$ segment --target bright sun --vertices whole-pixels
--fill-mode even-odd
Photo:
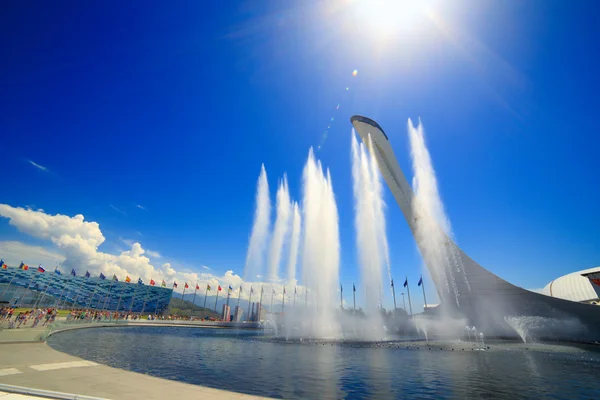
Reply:
[[[355,4],[358,17],[368,25],[369,29],[380,38],[393,35],[401,31],[413,28],[422,19],[426,12],[429,1],[425,0],[358,0],[357,4]]]

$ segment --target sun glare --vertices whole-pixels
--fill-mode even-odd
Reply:
[[[381,38],[394,35],[401,31],[413,28],[425,15],[428,1],[424,0],[361,0],[356,4],[356,11],[359,18],[364,21],[372,32]]]

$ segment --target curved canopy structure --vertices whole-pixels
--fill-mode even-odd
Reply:
[[[445,236],[445,245],[451,248],[446,254],[452,254],[454,259],[444,263],[443,273],[438,272],[440,267],[426,264],[433,279],[442,304],[437,311],[464,317],[489,335],[503,336],[507,335],[514,336],[515,331],[510,324],[514,319],[535,321],[536,327],[543,329],[543,336],[568,340],[600,340],[600,307],[555,298],[529,291],[511,284],[488,271],[473,260],[454,243],[451,238]],[[417,227],[413,205],[414,193],[398,163],[386,135],[380,125],[368,118],[359,115],[351,117],[351,123],[378,163],[379,169],[401,210],[423,255],[425,249],[415,234]],[[452,279],[452,290],[447,282]],[[372,146],[368,145],[371,137]]]

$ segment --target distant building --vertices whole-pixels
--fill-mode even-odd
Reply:
[[[230,319],[231,312],[230,311],[230,306],[229,306],[225,304],[223,306],[222,316],[221,316],[223,321],[229,321]]]
[[[102,310],[151,314],[167,312],[173,292],[171,288],[156,287],[144,284],[134,284],[121,281],[117,282],[107,279],[103,280],[98,277],[73,276],[64,272],[60,275],[48,271],[41,273],[37,272],[37,268],[31,268],[24,270],[15,266],[0,270],[0,304],[5,305],[12,299],[24,307],[31,307],[36,304],[42,307],[52,307],[56,305],[61,308],[86,308]]]
[[[240,322],[242,321],[243,311],[240,306],[236,306],[235,309],[233,321],[236,322]]]
[[[596,267],[590,269],[574,272],[560,277],[550,282],[541,292],[546,295],[572,301],[596,304],[600,303],[600,286],[596,284],[592,281],[594,275],[600,273],[600,267]]]

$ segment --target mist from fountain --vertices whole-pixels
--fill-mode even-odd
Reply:
[[[449,303],[455,302],[457,306],[460,305],[457,280],[461,278],[470,289],[459,253],[451,241],[452,233],[450,221],[446,215],[439,191],[435,172],[430,155],[425,143],[423,126],[420,122],[416,128],[409,118],[408,127],[414,176],[413,181],[413,187],[415,194],[412,203],[415,226],[415,237],[423,258],[431,273],[442,302]]]
[[[366,324],[370,325],[371,329],[365,332],[367,340],[379,340],[385,336],[383,319],[381,313],[383,270],[387,267],[389,275],[389,257],[387,239],[385,228],[384,203],[383,198],[381,180],[375,157],[370,156],[362,143],[359,144],[353,130],[351,142],[353,189],[355,205],[355,221],[356,239],[362,284],[365,289],[365,297],[364,304],[367,317]],[[368,146],[372,146],[371,141]]]
[[[266,171],[263,163],[257,184],[256,199],[256,206],[253,224],[248,247],[244,271],[245,280],[253,280],[258,275],[262,274],[263,261],[269,235],[271,206],[270,202],[269,189]]]
[[[301,230],[302,229],[300,209],[298,203],[294,201],[292,208],[292,213],[291,220],[292,218],[289,252],[289,256],[287,274],[288,283],[296,287],[296,269],[300,242]]]
[[[273,282],[278,281],[278,276],[280,263],[285,240],[289,230],[289,222],[292,209],[287,181],[287,177],[284,175],[282,180],[280,181],[276,196],[276,218],[273,230],[269,252],[269,262],[268,279]]]
[[[338,221],[338,213],[329,170],[323,171],[320,161],[316,160],[311,147],[303,172],[303,187],[302,208],[304,225],[302,251],[302,275],[304,284],[308,291],[309,310],[310,318],[304,318],[301,336],[315,336],[321,338],[341,338],[341,333],[339,317],[335,307],[336,299],[336,292],[333,288],[339,287],[339,273],[340,245]]]

